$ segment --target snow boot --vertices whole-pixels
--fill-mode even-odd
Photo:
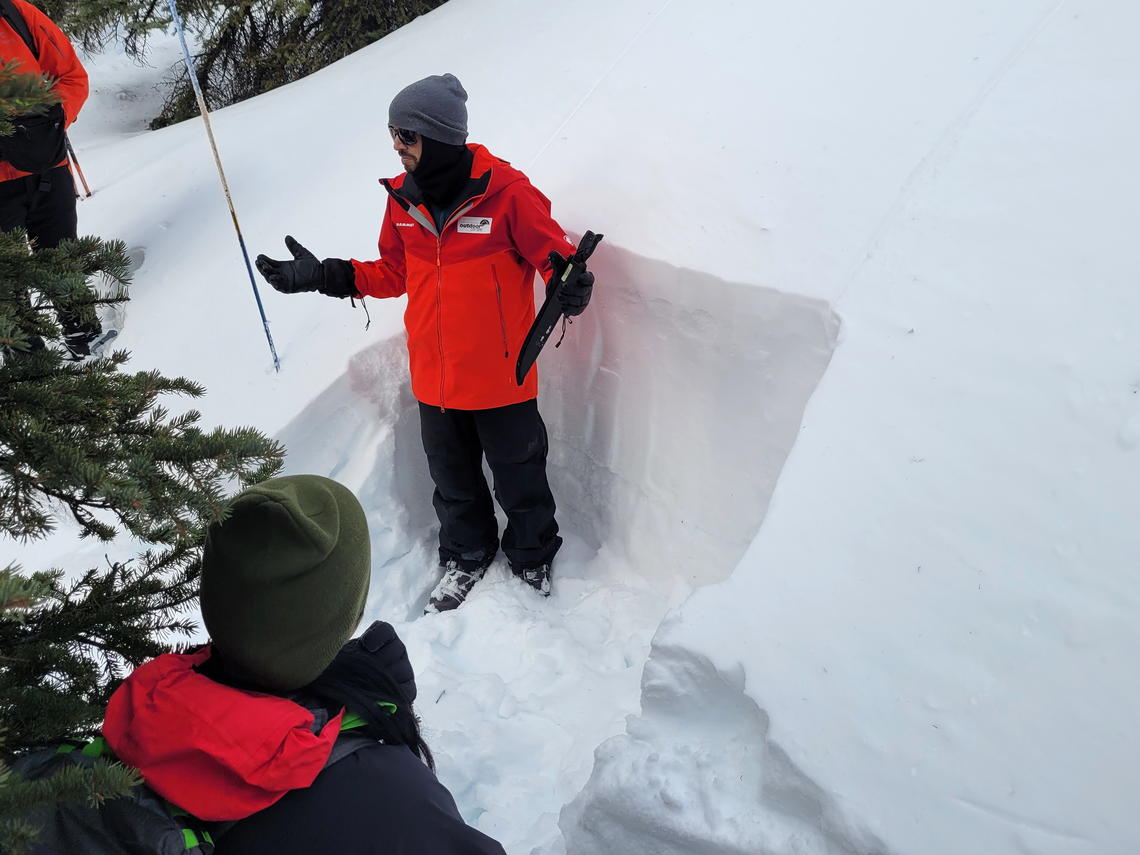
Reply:
[[[80,361],[87,358],[91,355],[91,345],[100,336],[102,331],[98,323],[85,323],[77,321],[70,317],[61,317],[60,321],[63,328],[63,340],[66,350],[65,354],[75,361]]]
[[[442,565],[443,576],[429,597],[429,601],[424,611],[424,615],[453,610],[462,604],[473,587],[484,575],[491,561],[471,562],[462,562],[452,559]]]
[[[88,334],[84,332],[73,332],[65,335],[63,339],[67,354],[71,360],[80,361],[90,356],[90,344],[92,337]]]
[[[97,357],[102,357],[106,355],[108,345],[118,336],[118,330],[114,329],[107,329],[90,343],[89,347],[91,354]]]
[[[513,575],[520,579],[540,593],[543,597],[549,597],[551,592],[551,573],[552,565],[548,563],[528,567],[511,567]]]
[[[79,362],[92,357],[101,357],[105,355],[107,345],[117,337],[119,331],[112,329],[92,334],[86,331],[82,331],[66,334],[64,338],[65,351],[62,352],[72,361]]]

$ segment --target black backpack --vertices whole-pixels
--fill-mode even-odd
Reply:
[[[22,818],[37,830],[38,836],[29,855],[213,855],[216,841],[235,823],[201,821],[164,799],[143,783],[134,787],[124,796],[94,805],[76,802],[41,803]],[[54,748],[42,749],[20,757],[9,765],[13,773],[26,780],[43,780],[70,766],[92,767],[98,762],[113,762],[115,758],[105,740],[99,737],[89,742],[68,742]],[[351,729],[360,718],[347,716],[342,730],[325,765],[325,769],[365,746],[378,744],[375,739],[353,733]]]
[[[6,161],[19,170],[32,173],[43,173],[55,167],[65,159],[67,147],[65,114],[61,105],[57,103],[51,106],[46,113],[28,115],[11,119],[14,129],[11,135],[0,137],[0,160]],[[0,17],[7,21],[26,44],[35,58],[39,60],[39,53],[26,21],[10,0],[0,0]]]

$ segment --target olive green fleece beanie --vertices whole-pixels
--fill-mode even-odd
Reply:
[[[233,500],[230,516],[208,528],[202,564],[201,607],[206,628],[228,671],[250,685],[278,692],[294,690],[314,680],[329,664],[360,622],[368,590],[370,573],[370,544],[366,519],[359,501],[344,485],[314,474],[272,478],[246,489]]]

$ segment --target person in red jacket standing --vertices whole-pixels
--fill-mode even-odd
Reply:
[[[49,146],[54,151],[30,153],[36,160],[45,156],[51,158],[44,167],[35,171],[18,168],[0,154],[0,232],[24,227],[35,249],[53,248],[63,240],[77,238],[77,219],[75,195],[60,132]],[[56,24],[37,8],[24,0],[0,0],[0,8],[5,14],[0,19],[0,59],[17,62],[16,72],[48,76],[54,81],[53,89],[61,100],[49,110],[47,119],[66,126],[75,121],[88,95],[88,76],[69,41]],[[90,343],[102,332],[92,309],[83,315],[58,311],[65,342],[74,357],[81,358],[90,353]],[[15,14],[21,18],[31,39],[30,46],[11,20]],[[4,151],[6,138],[0,138],[0,152]]]
[[[544,595],[549,595],[552,561],[562,542],[555,518],[555,503],[546,477],[547,433],[537,407],[537,376],[533,370],[520,388],[514,377],[514,364],[534,316],[534,277],[537,270],[547,280],[576,249],[550,214],[550,201],[519,171],[478,144],[467,144],[467,93],[454,75],[429,76],[401,90],[389,105],[389,132],[405,173],[383,183],[389,195],[379,238],[379,260],[318,259],[290,236],[285,239],[293,261],[257,257],[257,267],[275,289],[284,293],[315,291],[334,297],[409,297],[405,314],[413,394],[419,403],[422,438],[435,488],[433,501],[440,523],[440,564],[444,574],[429,599],[428,612],[457,608],[494,558],[500,545],[491,494],[481,468],[485,456],[494,477],[494,494],[509,520],[501,544],[514,574]],[[565,286],[563,307],[568,315],[579,315],[589,302],[594,276],[586,271]]]

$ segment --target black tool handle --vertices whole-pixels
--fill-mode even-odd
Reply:
[[[585,263],[605,235],[600,234],[596,234],[591,231],[587,230],[581,239],[577,249],[571,259],[572,262]]]

